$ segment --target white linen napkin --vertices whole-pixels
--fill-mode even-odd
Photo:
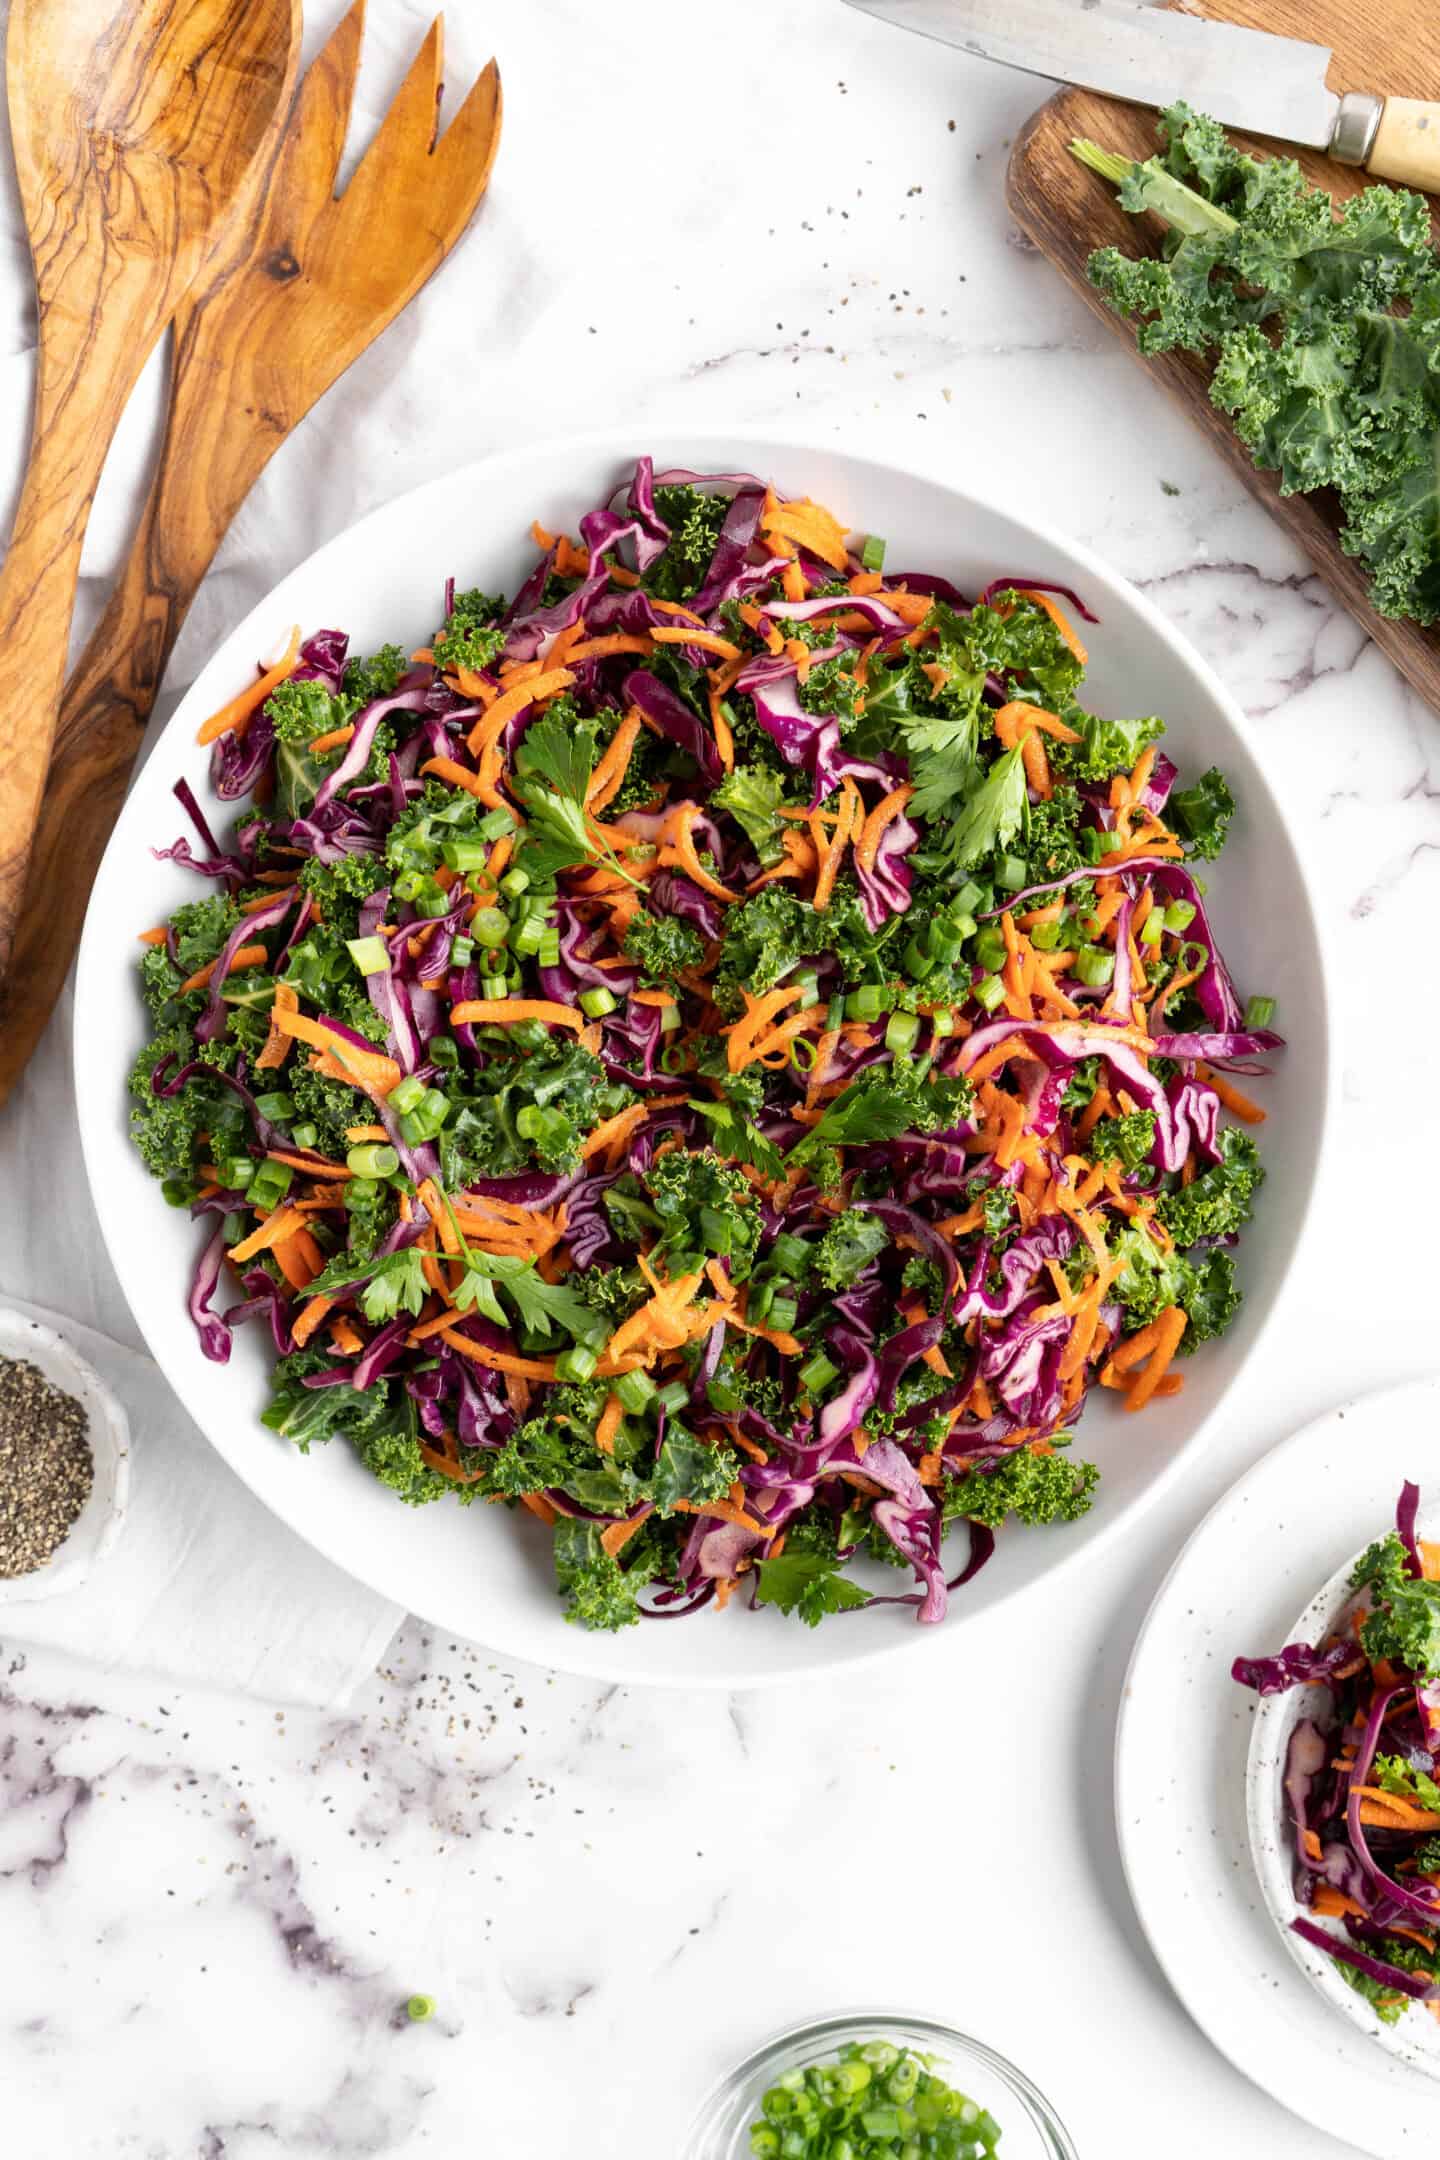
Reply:
[[[374,1668],[405,1613],[328,1562],[270,1514],[209,1445],[173,1395],[153,1360],[50,1310],[7,1296],[5,1304],[49,1326],[92,1364],[124,1405],[131,1428],[130,1500],[117,1545],[74,1590],[0,1607],[0,1649],[28,1646],[56,1649],[100,1666],[312,1708],[340,1708]]]

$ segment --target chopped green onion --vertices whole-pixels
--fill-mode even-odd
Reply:
[[[1096,946],[1085,946],[1078,953],[1075,964],[1075,972],[1080,981],[1089,987],[1096,988],[1107,985],[1112,981],[1115,967],[1115,956],[1113,952]]]
[[[807,1240],[787,1231],[782,1231],[774,1240],[768,1257],[771,1265],[785,1278],[795,1277],[810,1264],[811,1250]]]
[[[1121,849],[1123,843],[1119,831],[1103,830],[1097,834],[1097,856],[1102,858]]]
[[[987,927],[980,932],[975,942],[975,951],[977,963],[988,972],[996,972],[1005,964],[1008,950],[1003,933],[992,927]]]
[[[347,1167],[357,1178],[380,1181],[392,1176],[399,1167],[399,1155],[392,1146],[373,1143],[366,1143],[349,1148],[346,1159]]]
[[[517,899],[528,891],[531,881],[529,875],[524,869],[517,866],[504,874],[499,881],[499,889],[507,898]]]
[[[674,1381],[658,1391],[657,1403],[669,1413],[676,1412],[689,1402],[689,1387],[680,1381]]]
[[[996,875],[996,882],[1008,891],[1017,892],[1027,884],[1029,877],[1028,866],[1024,860],[1012,854],[1006,854],[1001,859]]]
[[[506,974],[511,963],[503,946],[486,946],[481,949],[479,964],[481,972],[489,976]]]
[[[517,821],[507,808],[501,806],[491,810],[479,820],[476,829],[481,836],[492,841],[514,831]]]
[[[470,875],[484,870],[490,851],[488,844],[476,836],[467,835],[443,842],[441,850],[442,860],[448,868],[462,875]]]
[[[369,935],[346,941],[348,951],[358,971],[364,976],[390,971],[390,956],[385,940],[377,935]]]
[[[660,1023],[662,1034],[679,1030],[683,1025],[678,1006],[671,1004],[660,1008]]]
[[[1004,987],[998,975],[988,974],[973,986],[972,994],[985,1010],[993,1013],[1004,1000]]]
[[[311,1121],[305,1121],[292,1127],[291,1138],[297,1147],[308,1150],[316,1147],[319,1137],[318,1125]]]
[[[260,1167],[247,1190],[249,1204],[263,1213],[274,1209],[287,1193],[293,1179],[293,1171],[290,1167],[267,1160]]]
[[[256,1097],[256,1107],[264,1118],[277,1122],[288,1122],[294,1115],[295,1105],[290,1093],[281,1091],[271,1091]]]
[[[224,1216],[222,1223],[222,1234],[226,1245],[238,1244],[246,1235],[247,1227],[244,1215],[237,1211],[232,1211]]]
[[[620,1401],[623,1409],[627,1414],[641,1414],[656,1396],[656,1385],[647,1373],[639,1369],[619,1375],[614,1382],[614,1392]]]
[[[424,1098],[425,1083],[412,1075],[403,1078],[392,1089],[387,1099],[388,1105],[398,1114],[405,1114],[414,1110]]]
[[[229,1160],[223,1167],[224,1171],[222,1182],[227,1189],[243,1189],[249,1187],[258,1167],[253,1158],[248,1155]]]
[[[934,1036],[938,1039],[948,1037],[955,1032],[956,1020],[954,1011],[949,1007],[936,1009],[930,1016]]]
[[[548,925],[544,928],[537,956],[540,966],[547,968],[558,966],[560,958],[560,942],[558,930]]]
[[[871,534],[864,542],[861,552],[861,562],[865,572],[878,573],[883,570],[887,544],[884,538]]]
[[[1164,911],[1164,928],[1173,933],[1181,933],[1188,928],[1195,918],[1197,910],[1193,904],[1187,901],[1181,900],[1168,904]]]
[[[597,1354],[582,1344],[576,1344],[556,1357],[556,1378],[564,1382],[583,1383],[593,1378],[598,1362]]]
[[[936,964],[935,957],[923,948],[918,938],[911,938],[905,948],[902,959],[905,970],[918,981],[931,971]]]
[[[428,1995],[416,1994],[407,1999],[406,2012],[411,2021],[420,2022],[428,2020],[434,2013],[436,2006],[434,1999]]]
[[[1152,946],[1160,943],[1165,931],[1164,914],[1162,910],[1152,908],[1151,912],[1146,918],[1139,935],[1139,943],[1143,946]]]
[[[450,965],[457,967],[466,967],[472,961],[475,947],[473,938],[467,937],[455,937],[452,942],[450,957]]]
[[[839,1368],[824,1352],[817,1352],[800,1367],[798,1376],[801,1386],[814,1395],[818,1393],[838,1376]]]
[[[513,949],[520,955],[530,957],[538,954],[546,935],[546,925],[543,918],[538,916],[528,916],[511,931],[511,942]]]
[[[789,1041],[787,1047],[790,1064],[797,1070],[808,1074],[813,1069],[817,1059],[816,1045],[804,1036],[794,1036]]]
[[[950,906],[951,912],[977,914],[982,911],[981,903],[988,897],[983,888],[973,880],[968,880],[953,897]]]
[[[580,993],[579,1002],[582,1010],[589,1018],[597,1019],[613,1013],[617,1008],[617,999],[609,989],[603,985],[586,989]]]
[[[1035,924],[1029,932],[1031,944],[1039,951],[1054,951],[1060,948],[1064,935],[1064,924],[1057,920]]]
[[[351,1175],[344,1189],[344,1204],[347,1210],[354,1212],[362,1212],[370,1207],[381,1189],[380,1181],[366,1176]]]
[[[845,1000],[845,1017],[861,1021],[873,1021],[879,1018],[882,1009],[883,993],[878,985],[866,984],[848,994]]]
[[[1273,1020],[1276,1008],[1275,997],[1264,995],[1255,995],[1248,1000],[1244,1016],[1244,1026],[1246,1030],[1266,1029]]]
[[[885,1045],[892,1053],[903,1055],[913,1049],[920,1031],[919,1019],[914,1013],[897,1011],[891,1014],[884,1037]]]
[[[486,948],[498,948],[504,945],[510,932],[510,919],[504,911],[497,908],[488,907],[477,911],[470,924],[470,934],[477,943]]]
[[[792,1328],[798,1315],[798,1304],[795,1298],[788,1296],[776,1296],[770,1304],[768,1325],[778,1331],[787,1331]]]

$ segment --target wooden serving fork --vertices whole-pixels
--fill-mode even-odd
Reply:
[[[248,205],[227,229],[179,316],[163,453],[136,539],[119,584],[65,691],[0,1028],[0,1103],[8,1094],[45,1027],[77,946],[88,896],[173,645],[220,541],[267,462],[313,405],[421,289],[460,238],[484,194],[501,133],[501,84],[492,60],[437,144],[443,23],[437,19],[357,171],[338,197],[334,183],[347,132],[363,34],[364,0],[357,0],[303,79],[289,122]]]

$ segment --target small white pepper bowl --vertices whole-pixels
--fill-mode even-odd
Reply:
[[[0,1358],[29,1361],[54,1385],[77,1400],[85,1412],[94,1465],[93,1487],[82,1511],[48,1562],[26,1575],[0,1578],[0,1607],[45,1599],[77,1587],[116,1543],[127,1510],[130,1469],[130,1439],[128,1421],[120,1403],[93,1368],[54,1330],[13,1310],[0,1308]]]

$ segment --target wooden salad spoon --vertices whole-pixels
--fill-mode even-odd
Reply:
[[[49,765],[85,527],[103,463],[128,396],[290,94],[299,39],[299,0],[12,0],[7,41],[7,88],[15,157],[39,300],[39,343],[30,458],[0,587],[0,979],[11,956],[33,832]]]
[[[90,890],[169,657],[194,595],[239,507],[274,453],[321,396],[422,288],[462,235],[484,194],[501,133],[501,92],[494,61],[485,69],[437,145],[443,47],[438,18],[357,171],[337,199],[334,181],[347,133],[364,25],[364,0],[357,0],[306,75],[277,149],[176,317],[176,352],[162,457],[125,571],[64,693],[50,780],[41,809],[7,997],[0,993],[0,1102],[4,1101],[44,1029],[77,946]]]

